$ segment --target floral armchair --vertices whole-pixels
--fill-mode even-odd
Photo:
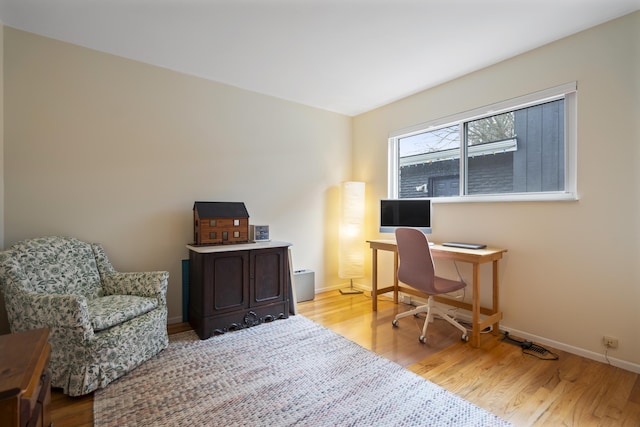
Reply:
[[[83,395],[103,387],[136,367],[168,346],[166,295],[169,273],[160,271],[140,273],[115,272],[100,244],[86,243],[73,238],[57,237],[45,237],[18,242],[6,251],[0,252],[0,283],[12,332],[41,328],[50,330],[52,387],[62,388],[64,393],[73,396]]]

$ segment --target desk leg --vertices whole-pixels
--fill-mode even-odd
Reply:
[[[375,312],[377,311],[377,285],[378,277],[377,254],[377,249],[372,248],[372,288],[371,292],[372,304],[372,311]]]
[[[393,273],[394,281],[393,279],[394,287],[394,303],[398,305],[399,284],[398,277],[397,279],[397,274],[399,262],[398,252],[394,250],[394,268]]]
[[[498,260],[493,260],[493,272],[492,270],[493,277],[493,305],[492,309],[494,314],[500,312],[499,301],[499,289],[498,266]],[[499,321],[495,321],[497,322],[492,325],[492,332],[495,336],[499,335]]]
[[[471,341],[471,345],[476,348],[480,346],[480,332],[479,328],[480,320],[480,302],[479,279],[479,263],[473,263],[473,275],[472,290],[473,294],[472,299],[472,324]]]

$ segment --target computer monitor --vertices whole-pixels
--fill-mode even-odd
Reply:
[[[380,201],[380,233],[394,233],[397,228],[402,227],[407,227],[419,229],[426,234],[432,233],[431,220],[431,199],[384,199]]]

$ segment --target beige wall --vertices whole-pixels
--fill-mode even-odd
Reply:
[[[598,359],[604,358],[601,339],[605,334],[620,338],[620,348],[609,352],[611,358],[630,369],[640,369],[640,305],[640,182],[638,168],[640,161],[640,91],[638,85],[640,73],[640,12],[605,24],[354,118],[354,178],[369,182],[367,230],[370,237],[385,237],[377,232],[377,203],[387,192],[387,138],[391,131],[573,81],[578,81],[578,189],[580,200],[575,202],[480,203],[440,204],[434,205],[434,241],[454,240],[477,241],[508,248],[509,252],[501,266],[503,325],[526,336]],[[481,279],[490,280],[489,272],[484,270]],[[450,265],[441,265],[442,270],[452,269]],[[463,268],[468,279],[471,272]]]
[[[4,52],[4,34],[0,23],[0,249],[4,249],[4,187],[4,131]],[[0,333],[8,332],[7,331],[6,325],[8,321],[6,316],[6,312],[4,308],[4,300],[2,295],[0,292]]]
[[[181,320],[181,260],[189,257],[185,245],[193,241],[192,208],[194,201],[245,201],[252,224],[270,224],[271,239],[292,242],[294,267],[314,269],[318,286],[339,286],[335,259],[337,230],[334,222],[338,183],[351,177],[351,118],[268,97],[4,27],[5,92],[5,236],[5,247],[21,239],[44,235],[66,235],[102,243],[116,268],[123,271],[167,270],[171,273],[168,296],[170,321]]]
[[[0,249],[4,249],[4,171],[4,34],[0,23]],[[0,295],[0,302],[2,297]]]

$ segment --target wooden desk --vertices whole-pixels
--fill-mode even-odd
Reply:
[[[471,263],[473,267],[472,280],[472,304],[440,296],[434,296],[435,301],[472,311],[472,328],[470,342],[472,346],[479,347],[480,341],[480,331],[492,324],[494,336],[499,333],[499,322],[502,318],[502,313],[499,308],[499,292],[498,263],[507,249],[493,248],[489,247],[477,250],[449,247],[436,244],[430,247],[434,259],[447,259],[464,262]],[[394,302],[398,304],[398,292],[417,296],[426,297],[425,294],[409,287],[400,286],[397,278],[398,262],[397,244],[395,240],[368,240],[372,253],[372,310],[377,312],[377,295],[393,291],[394,295]],[[378,289],[378,259],[377,250],[389,251],[394,253],[394,285]],[[493,262],[493,281],[492,308],[480,307],[480,279],[479,274],[480,264]],[[485,319],[480,319],[480,314],[486,315]]]

